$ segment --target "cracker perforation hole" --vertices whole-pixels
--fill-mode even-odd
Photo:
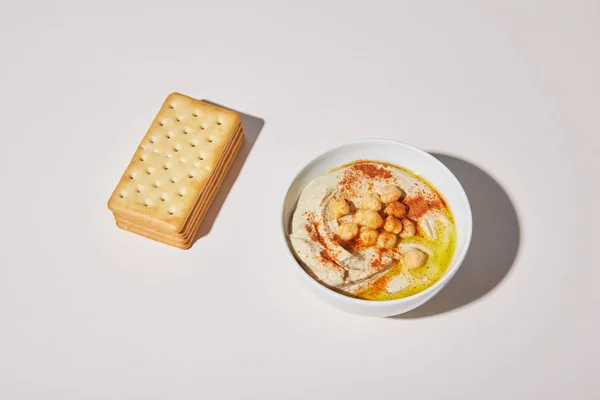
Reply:
[[[164,165],[163,168],[164,170],[168,170],[169,168],[169,166],[168,165]]]
[[[220,125],[218,126],[222,125],[222,122],[221,121],[217,121],[217,125]]]
[[[178,123],[181,122],[180,118],[178,117],[177,116],[176,120]]]
[[[183,132],[184,135],[187,135],[188,133],[188,131],[184,129]]]
[[[190,143],[191,147],[196,147],[196,143],[192,143],[194,142]]]
[[[154,182],[152,186],[155,188],[158,188],[159,186],[160,185],[156,182]]]
[[[193,114],[194,119],[195,118],[199,117],[198,116],[198,115],[195,111]]]
[[[151,137],[150,139],[150,143],[154,144],[156,140],[154,137]]]
[[[167,133],[166,135],[167,139],[171,139],[172,136],[171,133]]]
[[[173,105],[169,105],[170,110],[171,109],[174,109],[174,106]]]
[[[175,178],[171,177],[170,180],[171,183],[176,183],[177,182]]]

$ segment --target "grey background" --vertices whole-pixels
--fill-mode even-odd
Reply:
[[[2,152],[0,168],[2,219],[0,262],[0,399],[11,399],[385,398],[466,399],[600,398],[598,219],[597,149],[600,130],[600,4],[596,1],[499,1],[299,2],[107,1],[3,2],[0,8]],[[295,172],[319,151],[348,140],[376,136],[401,140],[433,152],[461,178],[474,206],[474,246],[453,282],[429,304],[399,318],[375,319],[344,314],[320,302],[295,278],[279,233],[279,212],[284,193]],[[118,230],[105,203],[161,102],[173,90],[242,111],[249,138],[191,251],[179,251]]]

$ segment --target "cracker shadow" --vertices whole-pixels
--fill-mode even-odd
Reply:
[[[264,120],[204,99],[205,102],[235,111],[240,115],[242,124],[244,129],[244,141],[227,174],[225,177],[221,186],[217,192],[197,233],[193,241],[194,243],[199,239],[207,235],[210,231],[229,193],[237,178],[264,125]]]
[[[448,284],[433,298],[423,305],[407,313],[392,317],[402,319],[427,317],[448,312],[479,300],[499,285],[511,269],[517,256],[520,244],[520,225],[516,210],[507,193],[495,179],[478,167],[464,160],[448,155],[432,153],[435,157],[447,166],[456,176],[463,186],[471,204],[473,219],[473,234],[471,244],[463,264]]]

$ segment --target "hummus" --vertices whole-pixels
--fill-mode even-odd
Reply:
[[[308,184],[301,194],[292,219],[290,241],[297,257],[305,269],[319,282],[344,294],[367,299],[380,300],[399,298],[419,292],[432,285],[445,271],[451,259],[454,248],[454,225],[451,213],[443,199],[429,183],[407,170],[396,166],[372,161],[360,161],[332,171]]]

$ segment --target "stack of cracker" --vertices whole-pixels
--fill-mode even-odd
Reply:
[[[243,128],[238,113],[173,92],[165,101],[142,141],[108,202],[108,207],[113,213],[118,227],[160,242],[183,249],[190,247],[212,201],[244,140]]]

